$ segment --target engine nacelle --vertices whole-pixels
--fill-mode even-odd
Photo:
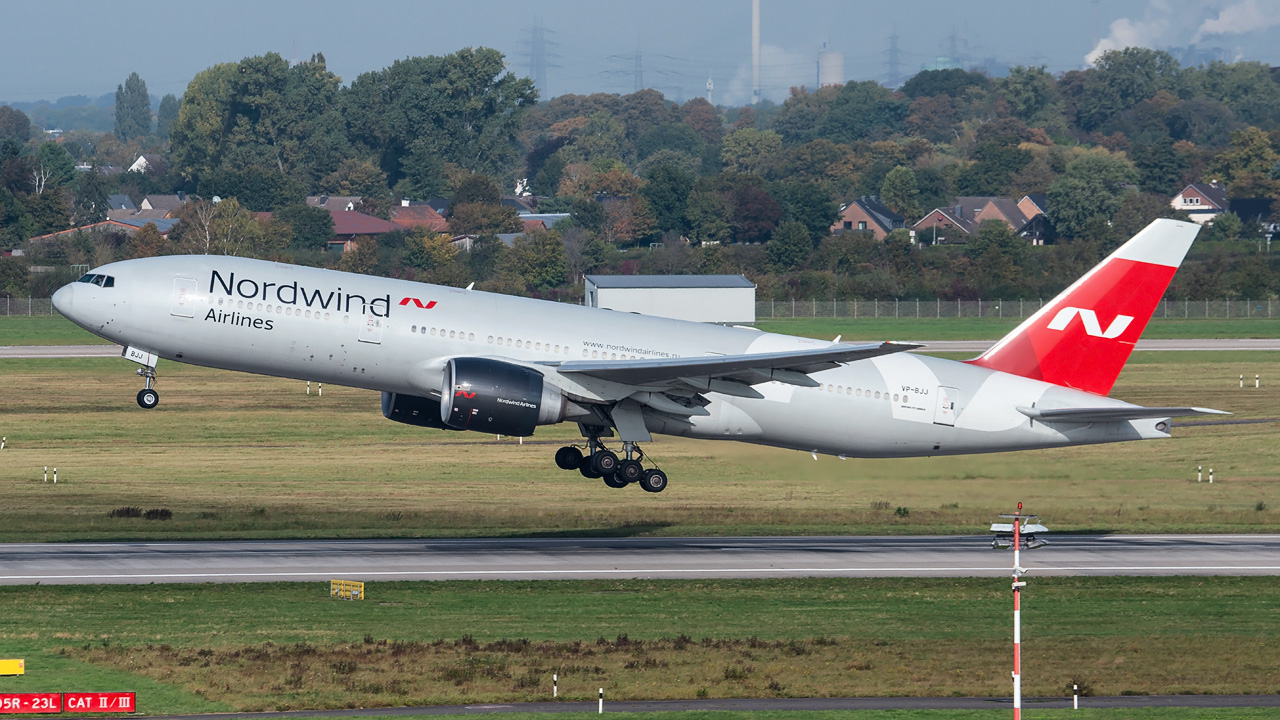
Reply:
[[[567,403],[559,388],[545,382],[542,374],[534,370],[509,363],[485,358],[455,358],[450,360],[444,371],[440,419],[453,428],[516,436],[531,436],[536,426],[561,422],[566,417]]]
[[[382,392],[382,412],[387,419],[411,425],[438,429],[455,430],[441,420],[441,405],[439,401],[424,397],[387,392]]]

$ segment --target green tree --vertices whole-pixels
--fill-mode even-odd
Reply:
[[[440,158],[425,140],[417,140],[411,144],[407,153],[403,155],[400,161],[400,169],[403,176],[395,185],[395,191],[403,197],[426,199],[438,196],[444,190],[445,184],[444,164]],[[379,173],[385,186],[387,176],[383,173]]]
[[[780,221],[782,212],[779,203],[764,189],[754,185],[744,185],[737,188],[729,196],[732,208],[732,229],[734,241],[740,243],[755,243],[764,241],[771,236]]]
[[[13,139],[24,144],[30,137],[30,120],[26,114],[7,105],[0,105],[0,139]]]
[[[828,111],[821,118],[818,125],[818,136],[840,143],[851,143],[858,140],[887,138],[904,130],[904,121],[909,111],[909,101],[873,81],[845,83],[831,101]]]
[[[470,170],[498,175],[515,164],[517,156],[517,133],[525,113],[538,97],[532,81],[506,72],[503,54],[489,48],[469,48],[444,57],[416,57],[396,61],[389,68],[360,75],[342,95],[341,112],[350,130],[352,140],[372,151],[393,184],[403,178],[402,160],[416,141],[423,141],[423,151]]]
[[[30,264],[27,258],[19,256],[0,257],[0,295],[9,296],[29,296],[28,288],[30,273]]]
[[[1247,127],[1231,132],[1229,147],[1217,156],[1208,168],[1207,173],[1225,184],[1233,183],[1247,174],[1267,175],[1280,158],[1272,148],[1269,136],[1257,127]]]
[[[178,212],[179,223],[170,234],[176,234],[174,246],[179,252],[189,254],[227,255],[253,257],[261,255],[263,235],[262,227],[253,213],[245,208],[235,199],[231,198],[217,203],[202,199],[194,200],[183,205]]]
[[[1132,164],[1122,156],[1097,152],[1081,156],[1069,164],[1063,174],[1051,184],[1048,190],[1048,214],[1058,233],[1069,239],[1080,239],[1085,236],[1089,222],[1095,218],[1108,225],[1121,203],[1127,184],[1134,182],[1137,174]]]
[[[374,274],[377,269],[379,260],[378,243],[374,237],[363,235],[354,237],[348,248],[343,252],[338,264],[338,269],[342,271],[361,274]]]
[[[1020,272],[1019,267],[1026,250],[1026,241],[1011,230],[1003,221],[989,220],[981,223],[977,232],[970,239],[964,251],[969,261],[966,279],[980,297],[992,298],[1014,296],[1019,293]]]
[[[272,221],[289,225],[292,233],[292,243],[295,247],[316,250],[326,250],[329,242],[334,236],[334,225],[331,213],[323,208],[312,207],[302,203],[293,203],[282,207],[273,213]]]
[[[126,142],[132,139],[149,135],[152,129],[150,98],[144,81],[134,72],[129,75],[124,84],[118,86],[115,96],[115,135]]]
[[[1055,83],[1052,75],[1046,71],[1045,66],[1016,66],[1011,68],[1007,76],[998,82],[1002,96],[1014,116],[1025,121],[1029,121],[1048,106],[1054,97]]]
[[[803,223],[792,220],[779,225],[765,246],[769,263],[776,272],[783,272],[798,268],[806,262],[814,247],[808,230]]]
[[[372,161],[360,158],[348,158],[341,161],[336,170],[325,177],[320,184],[321,189],[328,194],[335,195],[382,198],[388,194],[387,177]]]
[[[1130,155],[1138,171],[1139,187],[1144,191],[1172,195],[1183,188],[1180,187],[1183,177],[1192,166],[1187,157],[1175,149],[1173,139],[1163,138],[1152,143],[1135,147]]]
[[[33,183],[35,192],[39,194],[50,188],[57,188],[68,187],[76,178],[75,162],[62,146],[54,142],[46,142],[39,147],[35,155]]]
[[[691,192],[686,203],[686,214],[689,230],[689,238],[694,242],[702,244],[721,244],[730,240],[731,222],[731,208],[724,196],[717,192],[696,190]]]
[[[507,269],[517,275],[532,289],[544,289],[558,286],[564,283],[567,270],[563,243],[557,231],[535,231],[515,240],[506,258]]]
[[[689,124],[674,122],[655,126],[639,137],[636,143],[636,158],[641,161],[661,150],[674,150],[697,158],[701,157],[705,144],[697,132]]]
[[[406,265],[422,271],[438,270],[450,265],[455,261],[458,254],[457,248],[449,242],[447,237],[424,228],[415,228],[405,240],[403,260]]]
[[[812,240],[816,241],[829,234],[831,225],[834,224],[839,214],[839,205],[829,187],[820,182],[784,182],[778,184],[772,194],[779,200],[783,210],[782,221],[800,221],[808,230]]]
[[[695,180],[693,175],[671,165],[660,165],[653,168],[648,175],[648,182],[641,188],[640,193],[647,200],[658,230],[662,232],[683,232],[685,228],[685,213],[687,201]]]
[[[1168,52],[1135,46],[1104,52],[1095,62],[1095,68],[1087,71],[1078,108],[1078,125],[1088,131],[1097,130],[1124,111],[1153,96],[1161,89],[1177,89],[1181,73],[1180,65]]]
[[[341,160],[352,156],[342,116],[333,110],[338,103],[341,80],[327,70],[322,55],[292,66],[276,53],[215,66],[196,75],[189,85],[180,106],[177,120],[170,128],[172,154],[177,175],[198,185],[211,173],[264,177],[261,172],[250,172],[248,168],[269,169],[306,191],[315,188],[321,178],[336,170]]]
[[[727,171],[754,174],[760,174],[782,149],[782,138],[771,130],[757,130],[752,127],[729,133],[723,140],[721,150],[721,159]]]
[[[979,146],[972,154],[976,162],[960,171],[955,180],[955,188],[958,195],[974,195],[978,196],[1001,195],[1006,191],[1014,176],[1034,160],[1029,151],[992,141]]]
[[[899,165],[888,173],[880,190],[880,200],[893,211],[907,218],[915,218],[919,213],[918,199],[919,193],[914,172],[909,168]]]
[[[165,95],[160,102],[157,115],[157,136],[162,140],[168,140],[171,126],[178,118],[180,111],[180,100],[171,93]]]
[[[95,167],[89,171],[76,173],[74,180],[75,189],[74,196],[74,214],[73,221],[77,226],[101,221],[106,219],[109,203],[107,178]]]
[[[943,69],[941,70],[924,70],[910,78],[901,86],[900,91],[909,98],[914,99],[927,96],[946,95],[955,98],[960,98],[969,87],[987,87],[991,81],[984,75],[978,72],[972,72],[961,69]]]
[[[125,247],[127,258],[131,259],[164,255],[169,251],[170,243],[159,230],[154,222],[148,222],[131,237]]]
[[[1212,241],[1233,241],[1238,240],[1243,229],[1243,221],[1234,213],[1228,212],[1222,214],[1215,218],[1209,228],[1208,239]]]
[[[305,194],[305,186],[299,181],[286,175],[275,168],[267,165],[249,164],[240,167],[225,165],[202,175],[197,186],[198,192],[205,197],[235,198],[249,210],[260,212],[272,211],[294,202]]]

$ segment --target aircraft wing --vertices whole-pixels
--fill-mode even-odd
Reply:
[[[1043,422],[1095,423],[1118,422],[1140,419],[1147,419],[1211,415],[1229,415],[1229,412],[1205,408],[1187,407],[1151,407],[1132,406],[1124,407],[1038,409],[1018,406],[1018,411],[1031,418]]]
[[[823,348],[752,354],[665,358],[618,361],[568,361],[557,366],[558,372],[569,375],[576,374],[624,384],[650,386],[677,382],[727,380],[749,385],[774,380],[796,385],[812,387],[820,384],[808,377],[807,373],[833,368],[841,364],[919,348],[923,345],[892,342],[862,345],[838,344]]]

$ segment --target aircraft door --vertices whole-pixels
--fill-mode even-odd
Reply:
[[[958,393],[958,389],[949,387],[938,387],[937,400],[935,411],[934,423],[949,426],[954,426]]]
[[[367,313],[364,324],[362,324],[358,340],[364,343],[377,344],[381,343],[382,336],[385,319],[371,313]]]
[[[171,309],[171,316],[194,318],[195,308],[200,301],[198,281],[194,279],[178,277],[174,281]]]

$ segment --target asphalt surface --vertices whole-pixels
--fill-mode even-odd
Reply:
[[[1280,351],[1280,338],[1261,339],[1140,339],[1136,346],[1136,350],[1177,351],[1238,351],[1242,350],[1271,351]],[[0,346],[0,358],[22,359],[51,358],[117,357],[122,355],[122,347],[114,345],[64,345],[60,346]],[[995,342],[978,340],[950,341],[912,340],[926,345],[923,351],[946,352],[967,352],[980,353],[989,348]]]
[[[0,584],[128,584],[133,583],[320,581],[329,579],[374,580],[685,578],[851,577],[999,577],[1010,574],[1012,553],[991,550],[991,536],[986,536],[531,539],[202,541],[198,542],[0,544]],[[1023,554],[1022,563],[1033,576],[1280,575],[1280,535],[1201,535],[1081,536],[1051,537],[1050,546]]]
[[[606,699],[604,712],[735,711],[781,711],[882,710],[928,710],[1012,709],[1011,698],[954,697],[866,697],[862,698],[801,698],[725,699],[613,702]],[[148,716],[149,720],[220,720],[268,718],[390,716],[514,713],[597,713],[599,706],[598,701],[584,702],[538,702],[324,710]],[[1080,698],[1081,709],[1106,708],[1160,708],[1164,707],[1209,708],[1280,707],[1280,695],[1152,695]],[[1072,698],[1023,698],[1023,709],[1066,709],[1072,707]]]

